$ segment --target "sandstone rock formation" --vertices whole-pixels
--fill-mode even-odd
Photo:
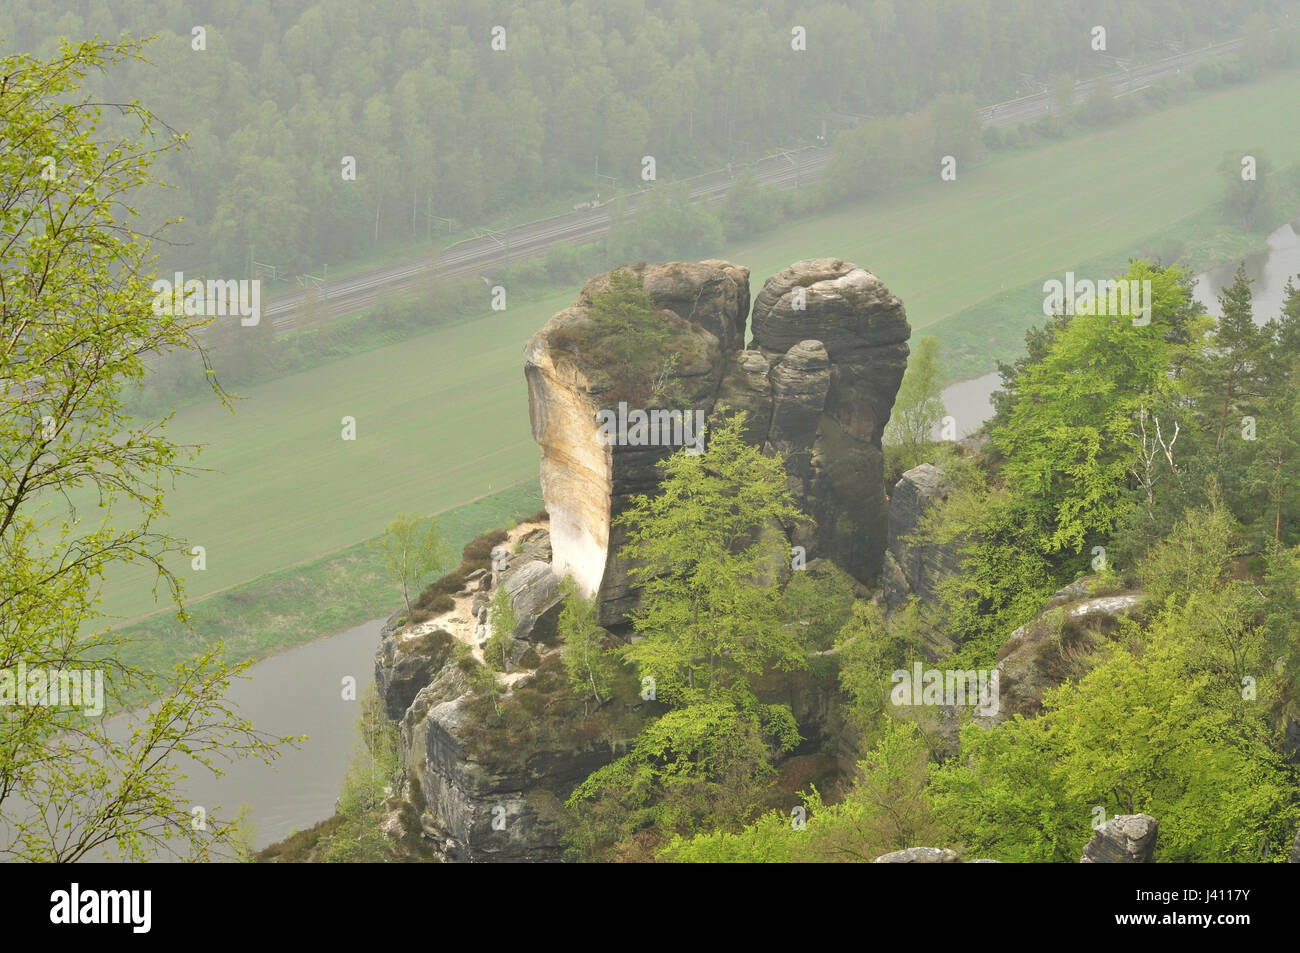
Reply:
[[[542,449],[541,482],[551,525],[555,573],[573,577],[585,594],[600,593],[600,621],[616,624],[636,602],[627,578],[627,564],[619,558],[622,530],[611,523],[635,494],[651,491],[658,483],[657,463],[675,448],[668,446],[605,445],[598,438],[597,411],[614,409],[608,375],[581,347],[596,329],[588,314],[593,298],[606,288],[608,273],[588,281],[574,306],[558,313],[527,344],[525,369],[532,433]],[[742,334],[749,301],[748,270],[720,260],[641,267],[635,272],[653,297],[665,324],[673,330],[679,362],[674,372],[689,403],[681,411],[711,410],[722,377],[724,341],[736,340]],[[668,303],[688,313],[689,317],[667,308]]]
[[[1080,863],[1153,863],[1159,822],[1148,814],[1119,815],[1102,823],[1097,829],[1083,851]]]
[[[1140,603],[1141,593],[1129,591],[1112,592],[1094,591],[1098,583],[1097,577],[1085,576],[1055,593],[1034,619],[1012,632],[999,650],[997,666],[1000,672],[1001,707],[993,720],[1000,722],[1016,714],[1038,714],[1044,692],[1070,678],[1079,679],[1091,666],[1091,652],[1114,632],[1120,618],[1134,611]]]
[[[505,766],[483,756],[469,740],[474,718],[466,695],[452,677],[423,691],[403,722],[403,733],[409,740],[411,784],[418,784],[418,797],[426,803],[420,817],[424,835],[437,846],[444,859],[455,861],[542,862],[563,859],[557,806],[588,775],[611,760],[610,746],[594,739],[576,747],[564,742],[536,747],[520,760]]]
[[[493,555],[498,569],[476,570],[464,575],[462,587],[454,593],[454,607],[423,622],[406,624],[404,613],[395,613],[384,627],[375,662],[375,679],[385,716],[397,723],[406,784],[391,800],[386,826],[393,840],[420,842],[439,859],[455,861],[556,861],[562,859],[558,804],[588,775],[617,756],[609,738],[565,731],[564,719],[546,704],[552,698],[570,695],[555,638],[560,602],[557,579],[551,568],[551,544],[547,529],[525,525],[513,530]],[[492,676],[503,683],[502,706],[526,694],[553,730],[535,732],[511,749],[512,734],[485,729],[483,713],[495,703],[473,691],[474,674],[483,679],[482,644],[490,627],[484,624],[494,595],[503,590],[508,593],[517,619],[515,665],[509,674]],[[519,664],[524,657],[532,659],[526,669]]]
[[[1111,591],[1101,588],[1100,576],[1084,576],[1055,593],[1029,622],[1012,632],[999,649],[997,665],[998,689],[996,712],[982,713],[965,706],[936,705],[931,723],[950,754],[960,750],[960,731],[968,719],[989,728],[1020,714],[1028,717],[1040,714],[1043,693],[1069,679],[1079,679],[1091,669],[1098,655],[1096,650],[1116,632],[1120,620],[1140,606],[1141,593],[1132,591]]]
[[[874,863],[963,863],[960,857],[955,851],[946,848],[924,847],[914,847],[891,852],[875,858]],[[1000,863],[999,861],[983,858],[967,861],[967,863]]]
[[[875,858],[874,863],[960,863],[960,859],[956,852],[946,848],[924,847],[915,847],[891,852]]]
[[[937,600],[937,585],[944,576],[957,571],[960,564],[959,544],[935,545],[911,539],[925,513],[933,506],[947,498],[951,483],[941,469],[925,462],[903,474],[890,495],[888,509],[888,547],[882,579],[885,605],[891,610],[902,606],[913,593],[924,602],[932,604]]]
[[[798,262],[768,279],[754,303],[751,347],[741,350],[749,309],[748,269],[722,260],[637,266],[632,270],[673,332],[680,357],[676,372],[687,400],[684,411],[746,410],[748,439],[785,460],[792,488],[815,526],[792,539],[814,556],[828,557],[862,581],[874,579],[881,570],[887,535],[881,439],[906,363],[910,331],[902,305],[873,274],[838,258]],[[676,447],[605,445],[597,437],[597,417],[610,393],[606,371],[578,342],[593,325],[589,313],[593,298],[608,286],[608,273],[589,281],[572,307],[555,315],[528,343],[525,366],[533,434],[540,446],[543,496],[551,516],[555,573],[573,576],[585,593],[598,595],[602,624],[618,625],[636,603],[637,593],[628,581],[619,528],[612,525],[634,494],[653,491],[659,475],[655,465]]]

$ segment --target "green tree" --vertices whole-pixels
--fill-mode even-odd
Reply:
[[[181,584],[163,558],[185,546],[153,526],[164,510],[165,484],[185,472],[193,453],[166,438],[166,421],[133,420],[123,408],[123,393],[141,385],[146,353],[197,347],[196,334],[206,321],[153,308],[149,243],[130,205],[149,181],[153,154],[176,143],[158,132],[152,113],[135,102],[118,106],[124,136],[111,136],[100,127],[101,102],[83,90],[87,75],[139,57],[140,44],[125,40],[62,45],[51,60],[22,56],[0,58],[0,228],[4,261],[0,273],[0,695],[18,691],[13,675],[19,665],[46,673],[77,671],[88,686],[101,677],[102,697],[69,707],[37,703],[9,709],[0,723],[0,856],[27,861],[78,861],[100,848],[139,861],[175,843],[200,860],[237,846],[237,824],[217,817],[193,826],[189,802],[178,789],[182,753],[215,771],[239,757],[274,758],[278,745],[237,715],[223,696],[231,678],[247,666],[223,664],[218,643],[168,672],[149,672],[125,660],[121,636],[98,626],[97,591],[107,571],[128,562],[150,566],[186,621]],[[131,733],[108,732],[100,714],[125,711],[141,695],[161,700],[136,716]]]
[[[385,565],[391,577],[401,586],[408,616],[412,610],[408,592],[424,578],[442,568],[451,558],[451,549],[443,540],[437,518],[430,519],[427,526],[422,531],[423,518],[409,514],[399,514],[388,525],[378,544],[383,550]]]
[[[609,635],[598,623],[594,599],[584,597],[571,577],[566,577],[561,584],[564,602],[558,625],[563,648],[563,659],[574,693],[583,698],[594,697],[596,705],[602,705],[611,694],[619,669],[619,659],[616,651],[608,645]]]
[[[1239,426],[1241,417],[1256,409],[1262,382],[1261,369],[1266,356],[1267,334],[1254,322],[1251,285],[1243,263],[1239,264],[1232,283],[1220,292],[1219,299],[1222,315],[1216,322],[1206,345],[1196,352],[1199,359],[1190,364],[1188,377],[1199,407],[1198,420],[1204,432],[1214,435],[1213,451],[1222,451],[1227,431]]]
[[[1053,81],[1052,88],[1052,109],[1059,114],[1068,113],[1074,108],[1076,99],[1075,82],[1074,78],[1067,74],[1062,74]]]
[[[743,709],[725,702],[696,704],[673,710],[643,728],[627,755],[596,771],[573,792],[567,802],[574,825],[570,835],[573,848],[587,859],[611,859],[631,847],[629,840],[646,831],[656,839],[718,826],[735,826],[751,817],[765,786],[775,777],[771,756],[794,747],[799,738],[787,708]]]
[[[924,844],[947,843],[948,835],[937,822],[925,793],[928,753],[923,736],[913,723],[889,720],[876,746],[858,763],[853,785],[839,802],[827,805],[815,787],[802,796],[802,817],[795,811],[772,811],[737,832],[720,830],[687,837],[678,834],[659,854],[660,859],[681,862],[868,862],[886,852]]]
[[[1295,833],[1297,789],[1270,743],[1274,732],[1256,701],[1243,699],[1240,684],[1201,651],[1196,620],[1202,605],[1196,599],[1189,605],[1169,604],[1136,648],[1114,646],[1108,657],[1081,680],[1047,692],[1042,716],[1030,719],[1020,716],[989,730],[970,724],[961,733],[963,758],[933,769],[930,789],[938,815],[970,850],[1006,861],[1076,861],[1089,835],[1093,807],[1114,813],[1150,813],[1161,822],[1156,859],[1165,862],[1249,861],[1284,858]]]
[[[1226,183],[1225,194],[1221,202],[1224,217],[1228,222],[1252,230],[1272,230],[1278,217],[1277,204],[1277,190],[1271,162],[1257,149],[1249,149],[1244,153],[1254,159],[1253,175],[1243,164],[1243,153],[1235,151],[1225,154],[1218,168]]]
[[[910,356],[884,435],[884,442],[900,447],[901,456],[900,467],[905,472],[921,463],[924,452],[932,443],[933,432],[946,413],[942,392],[946,382],[939,366],[940,340],[933,336],[923,336],[917,343],[917,348]]]
[[[855,605],[855,582],[847,573],[830,563],[793,573],[782,594],[783,611],[787,626],[794,627],[800,641],[812,651],[819,651],[831,648],[841,630],[853,617]]]
[[[866,738],[873,738],[886,718],[886,703],[892,683],[891,674],[900,668],[909,668],[913,662],[924,657],[927,628],[922,618],[918,601],[912,598],[908,605],[888,619],[874,602],[860,601],[854,605],[852,621],[842,629],[836,647],[840,660],[840,684],[849,697],[847,708],[848,721]]]
[[[612,226],[606,237],[608,260],[615,265],[639,261],[663,261],[686,260],[715,255],[723,246],[723,228],[717,217],[701,202],[691,201],[688,182],[659,184],[639,198],[635,214]]]
[[[1027,366],[1014,383],[1021,398],[1010,408],[1005,425],[992,430],[993,441],[1005,456],[1004,475],[1028,503],[1041,507],[1040,518],[1051,530],[1040,543],[1046,555],[1068,548],[1077,553],[1090,538],[1110,532],[1122,512],[1133,445],[1133,422],[1143,405],[1172,387],[1169,372],[1175,358],[1169,335],[1176,331],[1189,296],[1179,268],[1160,269],[1135,261],[1121,280],[1151,281],[1151,313],[1149,325],[1134,325],[1135,317],[1106,314],[1080,314],[1055,333],[1041,362]]]
[[[504,585],[499,585],[491,603],[489,621],[491,633],[484,648],[484,657],[488,665],[497,671],[508,672],[510,668],[510,658],[516,647],[514,635],[518,625],[517,618],[510,595]]]
[[[714,428],[704,454],[677,452],[659,464],[664,474],[658,496],[637,495],[618,520],[628,533],[622,554],[634,562],[629,576],[644,587],[642,606],[631,615],[638,638],[625,652],[642,675],[654,677],[661,700],[686,704],[748,695],[748,677],[773,669],[789,670],[806,665],[806,650],[800,639],[783,624],[781,592],[772,577],[789,553],[783,528],[803,518],[790,494],[781,460],[766,456],[743,440],[744,413],[738,413]]]
[[[760,183],[751,169],[745,169],[735,178],[727,192],[719,216],[727,239],[733,241],[755,236],[771,228],[774,222],[775,205],[774,196]]]
[[[675,375],[682,345],[681,320],[667,312],[659,311],[636,273],[621,267],[609,273],[606,286],[592,296],[589,315],[595,328],[570,335],[562,332],[553,339],[553,344],[573,351],[582,359],[609,375],[611,386],[608,400],[662,406],[682,406],[686,401]]]

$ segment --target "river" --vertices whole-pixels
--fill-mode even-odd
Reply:
[[[376,619],[341,633],[292,648],[249,667],[247,679],[233,682],[226,696],[257,729],[279,736],[305,735],[309,738],[297,748],[288,748],[270,765],[254,760],[236,761],[218,778],[207,772],[193,774],[183,786],[192,804],[205,806],[221,804],[227,817],[242,803],[248,804],[259,848],[283,839],[295,829],[304,829],[332,815],[342,779],[356,742],[359,702],[343,700],[343,678],[354,677],[357,697],[374,678],[374,657],[384,619]]]
[[[190,804],[212,812],[220,806],[220,817],[230,819],[241,805],[247,805],[256,848],[265,847],[331,816],[344,774],[357,741],[358,701],[344,700],[343,678],[354,677],[358,696],[373,679],[374,656],[384,619],[376,619],[357,627],[286,650],[248,668],[244,678],[233,681],[225,696],[257,729],[275,736],[308,736],[297,748],[286,746],[272,764],[250,759],[233,761],[219,778],[193,761],[179,787]],[[131,727],[129,714],[110,719],[105,730],[119,739]],[[109,855],[101,851],[85,859],[103,862]],[[179,859],[160,855],[157,860]]]

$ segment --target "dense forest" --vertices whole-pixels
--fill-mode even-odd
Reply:
[[[50,55],[61,37],[157,36],[142,62],[113,72],[102,86],[106,101],[140,100],[189,140],[187,151],[162,157],[157,172],[174,189],[157,191],[139,204],[147,222],[185,217],[168,239],[182,244],[163,264],[243,275],[253,259],[296,273],[352,260],[379,245],[435,235],[452,222],[464,227],[496,225],[638,186],[642,155],[656,156],[658,179],[667,180],[813,141],[861,119],[915,112],[942,94],[968,94],[983,104],[1046,88],[1064,74],[1078,78],[1238,36],[1250,13],[1257,39],[1278,23],[1285,4],[1241,1],[1074,4],[1065,0],[880,0],[867,4],[681,0],[677,2],[529,3],[503,17],[492,3],[430,4],[385,0],[374,3],[230,0],[201,4],[131,0],[110,4],[87,1],[66,4],[60,16],[12,5],[0,12],[1,48]],[[1108,59],[1099,60],[1088,41],[1097,24],[1106,25]],[[340,175],[344,155],[356,159],[355,184]],[[793,50],[795,27],[805,30],[806,51]],[[504,26],[504,49],[493,49],[493,30]]]

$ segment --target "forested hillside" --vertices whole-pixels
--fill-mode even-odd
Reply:
[[[638,185],[642,155],[656,156],[658,179],[669,180],[776,149],[806,144],[859,118],[912,112],[944,93],[967,93],[989,103],[1048,86],[1060,75],[1084,76],[1192,47],[1241,35],[1252,12],[1257,33],[1266,32],[1286,3],[1227,0],[1133,4],[1109,0],[1082,7],[1068,0],[875,0],[871,4],[720,0],[573,2],[543,0],[503,14],[495,4],[325,0],[182,2],[81,0],[53,18],[44,9],[7,6],[0,14],[0,49],[50,55],[61,37],[159,34],[146,53],[154,62],[114,71],[104,84],[107,101],[138,99],[189,138],[189,150],[159,161],[160,178],[177,188],[153,193],[140,206],[149,221],[185,216],[164,264],[245,275],[253,258],[296,273],[356,257],[379,244],[438,233],[451,219],[463,226],[491,225]],[[1087,40],[1094,25],[1106,26],[1110,59],[1098,59]],[[344,183],[339,168],[344,155],[357,159],[356,183]],[[807,49],[793,50],[801,26]]]

